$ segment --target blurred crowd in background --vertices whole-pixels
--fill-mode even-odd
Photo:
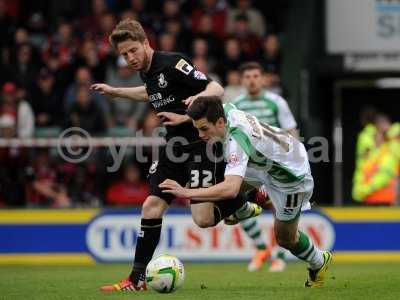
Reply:
[[[136,0],[126,1],[109,0],[75,1],[10,1],[0,0],[0,138],[25,137],[57,137],[63,129],[75,126],[83,128],[93,136],[133,136],[139,129],[149,136],[160,124],[158,118],[147,104],[121,99],[113,101],[89,90],[90,85],[95,82],[104,82],[114,86],[137,86],[142,84],[139,74],[131,71],[124,60],[115,53],[108,41],[108,36],[119,20],[127,18],[134,18],[143,24],[152,47],[157,50],[182,52],[191,58],[195,66],[225,87],[225,102],[235,98],[243,92],[240,82],[239,65],[246,61],[258,61],[265,68],[264,81],[265,88],[278,93],[283,93],[280,81],[282,20],[268,19],[268,10],[261,9],[249,0],[224,1],[216,0],[181,1],[177,0],[155,1]],[[99,148],[85,161],[79,164],[68,163],[60,158],[55,149],[41,148],[3,147],[0,151],[0,206],[59,207],[93,207],[105,205],[139,205],[148,195],[148,187],[145,179],[151,158],[148,163],[138,163],[132,149],[118,172],[107,172],[106,167],[111,158],[106,148]]]

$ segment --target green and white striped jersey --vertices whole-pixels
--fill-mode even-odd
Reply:
[[[263,91],[259,97],[254,98],[247,94],[244,94],[240,96],[232,102],[238,109],[247,112],[258,118],[257,119],[261,122],[277,127],[282,128],[286,130],[298,127],[297,126],[296,122],[291,112],[285,99],[278,95],[274,93],[267,91]]]
[[[225,175],[237,175],[243,177],[254,177],[254,175],[248,176],[247,173],[256,174],[260,174],[264,178],[259,178],[262,182],[267,176],[269,182],[280,189],[289,191],[296,187],[302,182],[305,177],[311,178],[310,168],[307,153],[302,143],[282,129],[262,123],[254,116],[238,109],[232,104],[225,104],[224,108],[227,121],[227,129],[225,139],[225,157],[227,162]]]

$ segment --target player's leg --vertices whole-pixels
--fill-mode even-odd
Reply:
[[[147,197],[142,207],[141,222],[141,228],[137,238],[135,256],[132,271],[129,277],[135,284],[144,279],[145,270],[152,257],[160,239],[162,224],[162,218],[166,210],[169,206],[167,202],[159,197],[150,195],[152,196]]]
[[[132,269],[129,277],[116,284],[102,286],[101,290],[106,292],[127,291],[137,291],[146,290],[145,277],[145,270],[147,265],[150,261],[158,244],[160,238],[162,222],[162,216],[169,205],[166,201],[156,196],[151,195],[147,197],[142,207],[141,220],[141,226],[136,243],[135,255]]]
[[[257,218],[252,218],[239,222],[242,228],[246,234],[253,242],[256,248],[256,252],[252,258],[248,266],[248,271],[253,272],[261,269],[263,265],[269,258],[271,254],[271,249],[267,245],[265,237],[267,237],[262,234],[262,230]]]
[[[330,252],[321,250],[316,246],[311,238],[305,233],[298,230],[298,226],[301,209],[303,203],[308,200],[311,196],[310,192],[305,192],[294,194],[286,194],[269,187],[268,193],[273,202],[275,209],[275,216],[274,227],[276,238],[278,245],[290,251],[293,255],[309,264],[309,278],[306,282],[306,287],[319,287],[323,285],[326,270],[332,259],[332,255]]]
[[[181,164],[171,162],[166,152],[162,151],[160,154],[160,160],[153,163],[153,164],[149,171],[150,195],[146,199],[142,207],[141,220],[141,229],[138,235],[136,246],[135,257],[132,271],[129,277],[135,284],[143,279],[146,267],[151,260],[160,238],[162,223],[162,218],[167,208],[168,208],[174,197],[170,195],[163,193],[159,186],[159,184],[167,178],[171,178],[181,183],[185,182],[186,177],[180,173]]]
[[[270,247],[271,264],[268,270],[270,272],[283,272],[286,267],[286,254],[287,250],[277,245],[273,246],[275,247]],[[264,185],[260,187],[260,191],[267,199],[263,201],[262,200],[260,201],[264,203],[263,208],[267,208],[270,209],[275,215],[275,212],[271,199],[268,198],[265,185]],[[272,244],[276,244],[276,240],[274,230],[272,233],[272,240],[273,240]]]
[[[240,224],[242,228],[246,234],[252,241],[255,247],[259,250],[266,250],[267,248],[266,238],[262,233],[262,229],[257,219],[255,218],[250,218],[252,219],[247,219],[240,222]]]
[[[275,219],[275,231],[278,244],[283,247],[289,250],[293,255],[309,264],[309,277],[305,284],[306,287],[319,287],[323,285],[324,281],[325,273],[330,262],[331,262],[332,256],[328,251],[323,251],[318,248],[307,234],[298,230],[298,222],[299,218],[297,218],[291,222]]]
[[[135,256],[131,272],[128,278],[116,284],[103,286],[101,290],[109,292],[122,291],[137,291],[146,289],[145,281],[145,270],[152,257],[157,246],[160,238],[162,223],[162,217],[172,200],[174,196],[163,193],[158,185],[167,178],[171,178],[181,183],[183,182],[182,176],[175,176],[182,173],[179,171],[180,165],[171,163],[166,155],[165,149],[162,149],[160,156],[160,161],[154,161],[149,171],[150,195],[145,200],[142,206],[141,219],[141,226],[136,243]]]

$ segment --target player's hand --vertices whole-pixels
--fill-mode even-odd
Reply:
[[[172,194],[175,196],[179,198],[187,198],[187,193],[188,189],[185,188],[175,181],[170,179],[165,179],[160,185],[159,183],[159,187],[165,189],[161,192],[166,193]]]
[[[183,115],[170,112],[161,112],[156,115],[160,118],[162,119],[163,125],[170,126],[175,126],[184,123],[191,119],[186,115]]]
[[[106,84],[101,83],[97,83],[92,85],[91,85],[90,89],[94,91],[96,91],[103,95],[111,97],[115,97],[114,88]]]
[[[194,96],[191,96],[187,98],[188,99],[183,100],[184,104],[188,106],[189,107],[191,106],[196,99],[198,97]]]

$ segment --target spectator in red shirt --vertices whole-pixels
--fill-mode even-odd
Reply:
[[[106,200],[106,204],[110,205],[125,206],[137,206],[141,205],[149,194],[149,188],[148,184],[142,181],[140,171],[138,167],[135,163],[130,162],[125,165],[123,171],[123,178],[120,180],[112,184],[107,191]]]

